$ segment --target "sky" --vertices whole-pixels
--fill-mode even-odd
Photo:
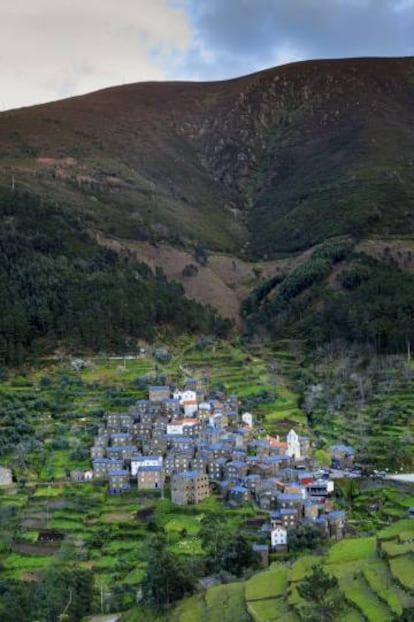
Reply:
[[[296,60],[365,56],[414,56],[414,0],[0,0],[0,109],[4,110],[58,99],[124,83],[152,80],[204,80],[227,79]]]

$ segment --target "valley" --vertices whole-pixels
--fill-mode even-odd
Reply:
[[[169,551],[187,563],[202,562],[205,555],[198,534],[206,517],[221,516],[228,534],[240,531],[254,541],[257,536],[248,521],[258,515],[251,503],[227,509],[214,495],[194,506],[178,507],[156,493],[131,491],[109,496],[104,485],[91,482],[71,483],[68,473],[90,468],[89,450],[105,413],[127,409],[146,395],[148,383],[161,378],[180,381],[188,374],[206,374],[210,388],[237,395],[243,408],[254,412],[267,434],[286,433],[292,426],[316,441],[316,457],[322,465],[327,462],[326,446],[335,441],[353,442],[358,451],[366,451],[371,440],[376,446],[390,438],[398,446],[403,435],[412,444],[412,418],[395,420],[389,431],[385,428],[373,436],[369,428],[364,428],[365,440],[345,424],[360,401],[358,384],[354,390],[351,379],[343,410],[337,412],[338,428],[333,415],[309,426],[309,398],[302,403],[302,379],[297,377],[297,369],[316,376],[308,380],[308,390],[323,379],[326,386],[312,405],[315,423],[330,405],[325,401],[333,388],[327,377],[335,377],[335,367],[322,356],[314,367],[305,365],[306,354],[298,343],[283,342],[270,346],[248,346],[211,339],[197,340],[186,337],[169,343],[167,362],[154,357],[152,349],[142,343],[145,352],[134,357],[93,357],[44,361],[39,367],[6,374],[0,385],[1,404],[6,417],[3,421],[2,439],[8,438],[9,445],[2,448],[1,465],[12,467],[15,481],[11,487],[1,489],[1,551],[2,573],[5,581],[22,580],[29,586],[40,571],[52,574],[64,568],[92,571],[94,578],[94,607],[99,612],[103,598],[103,611],[124,609],[131,606],[146,572],[145,544],[154,528],[167,534]],[[354,597],[350,572],[359,573],[385,573],[384,562],[376,557],[371,546],[365,557],[363,542],[372,543],[376,534],[388,524],[405,518],[413,500],[411,488],[369,478],[358,483],[354,479],[337,481],[338,503],[347,512],[348,534],[344,543],[354,551],[344,565],[335,565],[340,575],[340,589],[351,592],[347,614],[356,620],[361,606],[365,616],[364,595]],[[298,602],[291,582],[301,564],[313,562],[313,558],[301,558],[306,551],[299,553],[270,553],[275,565],[262,575],[243,582],[213,587],[183,603],[166,618],[186,621],[188,616],[202,615],[213,621],[219,615],[213,603],[228,599],[228,620],[251,619],[257,621],[295,618]],[[400,410],[407,408],[404,385],[393,381],[384,394],[385,403],[393,399]],[[317,549],[316,561],[322,556],[326,566],[342,543]],[[379,468],[389,468],[383,455],[371,450],[366,459]],[[127,614],[126,620],[152,619],[152,611],[140,608]],[[413,448],[410,444],[407,454],[399,457],[393,469],[410,468]],[[64,542],[38,542],[39,533],[64,533]],[[401,357],[398,362],[388,358],[387,367],[393,366],[396,377],[404,378],[404,365]],[[344,377],[352,375],[355,365],[348,360],[349,372],[341,365],[341,388],[347,387]],[[367,409],[381,394],[375,387],[372,398],[367,388],[365,397]],[[277,575],[277,594],[266,572]],[[374,615],[388,607],[380,600]],[[371,383],[375,376],[372,371],[366,372]]]
[[[405,622],[413,618],[413,485],[388,476],[413,473],[414,447],[414,211],[413,136],[414,58],[410,57],[298,62],[219,83],[155,82],[125,85],[46,104],[0,113],[0,620],[82,622],[88,616],[114,612],[124,622],[292,622],[314,620],[349,622]],[[187,489],[166,466],[161,487],[148,466],[153,489],[139,488],[139,468],[132,478],[132,455],[126,459],[116,439],[134,438],[132,449],[150,458],[155,436],[169,428],[198,429],[197,448],[190,460],[203,460],[212,438],[241,444],[218,464],[209,459],[202,479],[203,497],[198,503],[174,503]],[[169,419],[146,402],[152,388],[182,389],[191,377],[204,379],[208,401],[233,400],[241,413],[252,413],[253,429],[240,432],[230,424],[220,431],[222,413],[212,411],[210,424]],[[307,451],[303,465],[287,454],[275,456],[293,429]],[[299,504],[297,524],[281,524],[292,509],[280,506],[286,493]],[[310,499],[313,484],[320,493],[323,477],[330,494],[319,505]],[[246,489],[259,476],[261,486],[269,474],[270,492]],[[171,468],[173,440],[164,439],[163,459]],[[279,482],[277,460],[290,462]],[[273,531],[286,542],[269,547]]]

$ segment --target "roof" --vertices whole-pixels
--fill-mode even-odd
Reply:
[[[192,478],[197,477],[200,475],[202,475],[201,471],[195,470],[188,470],[176,474],[175,473],[174,478]]]
[[[160,472],[164,469],[160,466],[144,466],[137,472],[139,473],[151,471],[155,471]]]
[[[162,457],[158,455],[135,455],[137,456],[132,456],[131,461],[137,461],[154,460],[160,460],[160,457],[162,460]]]
[[[338,452],[343,452],[347,454],[351,455],[355,454],[355,451],[353,447],[348,445],[340,444],[336,444],[338,445],[333,445],[329,447],[329,451]]]
[[[281,509],[280,511],[280,515],[283,516],[296,515],[296,510],[292,509]]]
[[[227,464],[229,467],[232,466],[236,468],[242,468],[246,467],[246,463],[244,461],[238,460],[233,460]]]
[[[282,501],[302,501],[303,499],[302,494],[298,493],[280,493],[279,496],[279,500]]]
[[[152,385],[147,388],[151,391],[163,391],[167,390],[170,391],[170,387],[167,385]]]
[[[109,476],[129,476],[129,471],[122,469],[118,469],[120,470],[113,470],[108,473]]]
[[[230,492],[240,493],[244,494],[250,492],[245,487],[241,486],[235,486],[230,489]]]
[[[337,511],[333,511],[327,514],[328,521],[330,519],[340,519],[345,518],[345,512],[343,511],[339,511],[339,510]]]

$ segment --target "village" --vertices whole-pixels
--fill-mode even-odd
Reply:
[[[110,412],[100,427],[91,451],[92,469],[75,471],[71,475],[73,482],[99,480],[106,483],[109,494],[120,494],[136,487],[138,491],[158,491],[162,497],[169,491],[172,503],[180,506],[198,503],[213,493],[230,508],[248,504],[268,513],[268,520],[260,526],[260,541],[253,548],[264,559],[270,550],[283,552],[287,550],[289,531],[306,522],[317,526],[322,537],[338,540],[344,536],[346,513],[334,509],[334,481],[330,476],[331,469],[315,467],[313,447],[308,437],[299,435],[292,428],[284,438],[264,434],[263,430],[255,425],[255,416],[248,412],[240,412],[237,396],[214,392],[208,395],[203,380],[188,378],[181,389],[165,385],[148,387],[148,400],[140,400],[126,412]],[[344,445],[335,445],[330,448],[331,466],[337,469],[349,469],[354,462],[354,448]],[[263,545],[263,535],[268,543]]]

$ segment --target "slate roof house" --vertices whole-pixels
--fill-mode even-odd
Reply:
[[[186,471],[173,475],[171,479],[171,499],[174,504],[181,505],[196,504],[205,498],[209,496],[210,492],[208,478],[206,474],[195,471]]]

